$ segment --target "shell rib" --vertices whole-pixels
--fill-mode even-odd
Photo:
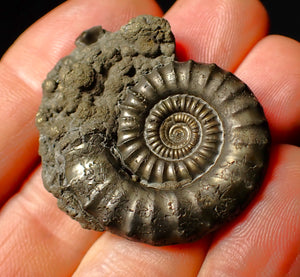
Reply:
[[[189,61],[183,63],[173,62],[165,66],[154,69],[150,74],[142,76],[139,82],[133,87],[127,90],[125,97],[119,106],[117,141],[110,151],[106,150],[100,155],[96,152],[98,163],[105,167],[103,180],[97,184],[90,197],[83,206],[86,212],[98,219],[101,230],[108,230],[130,239],[157,245],[173,244],[193,241],[214,230],[240,213],[254,196],[262,181],[268,157],[270,138],[268,127],[262,108],[248,87],[232,74],[221,69],[214,64],[202,64]],[[84,171],[93,170],[87,162],[81,163],[87,165]],[[76,182],[74,175],[70,174],[69,181]]]

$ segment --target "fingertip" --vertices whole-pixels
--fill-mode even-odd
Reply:
[[[189,54],[183,58],[191,59],[201,62],[216,63],[223,68],[231,71],[235,69],[249,51],[262,37],[266,35],[268,28],[268,16],[262,4],[256,0],[247,0],[243,1],[237,0],[231,0],[227,1],[215,0],[210,1],[202,0],[197,1],[193,0],[178,0],[165,16],[170,22],[178,44]],[[178,57],[182,58],[180,51]]]
[[[194,243],[180,245],[160,247],[152,246],[127,240],[106,232],[93,246],[88,252],[77,269],[74,276],[159,276],[196,276],[204,258],[207,250],[208,240],[204,239]]]
[[[270,127],[272,136],[274,142],[284,143],[299,144],[300,122],[300,43],[290,38],[277,35],[270,35],[261,40],[246,57],[235,73],[236,75],[248,84],[264,108]]]
[[[3,57],[1,62],[5,64],[9,64],[21,78],[36,90],[40,90],[40,86],[47,73],[56,63],[60,58],[70,53],[75,47],[74,41],[83,31],[96,25],[100,25],[105,29],[109,31],[115,31],[125,24],[132,18],[138,15],[146,13],[157,16],[161,16],[162,12],[157,3],[152,0],[138,1],[140,0],[127,0],[123,1],[115,0],[106,1],[92,0],[81,1],[79,0],[74,0],[65,2],[47,14],[36,22],[21,35]]]

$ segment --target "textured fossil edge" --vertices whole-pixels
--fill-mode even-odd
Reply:
[[[95,27],[82,33],[76,41],[77,48],[68,56],[62,59],[48,75],[43,84],[44,96],[36,120],[40,133],[40,152],[43,168],[43,181],[46,188],[58,198],[58,206],[79,222],[85,228],[102,231],[107,230],[127,238],[155,245],[163,245],[193,241],[218,228],[224,223],[233,219],[245,208],[258,190],[263,178],[268,157],[270,139],[266,121],[265,126],[264,143],[258,143],[261,153],[257,155],[261,163],[258,169],[250,169],[251,180],[238,180],[230,189],[202,184],[202,191],[193,189],[189,192],[178,189],[178,193],[184,195],[190,192],[194,196],[178,203],[176,194],[166,190],[158,191],[152,188],[138,187],[126,170],[118,165],[117,155],[114,155],[117,133],[117,121],[120,113],[119,104],[126,98],[127,88],[132,87],[139,81],[139,77],[174,61],[174,39],[168,23],[163,19],[150,16],[141,16],[132,20],[115,33],[110,33],[99,27]],[[210,75],[212,82],[228,78],[234,80],[236,85],[243,87],[238,92],[244,91],[252,99],[256,99],[249,89],[235,77],[213,65],[203,65],[204,72],[209,69],[216,70],[216,76]],[[218,166],[224,169],[221,173],[223,179],[240,178],[239,166],[242,161],[226,161]],[[245,141],[237,140],[233,142],[240,148]],[[263,115],[262,109],[257,102],[259,113]],[[201,202],[201,211],[198,210]],[[132,201],[129,198],[138,200]]]

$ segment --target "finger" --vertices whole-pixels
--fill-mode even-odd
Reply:
[[[300,144],[299,138],[300,130],[300,43],[288,38],[277,36],[269,36],[258,43],[245,59],[235,73],[249,85],[263,106],[271,129],[273,140],[277,142]]]
[[[247,211],[225,230],[220,232],[213,242],[201,269],[199,276],[289,276],[299,276],[300,272],[300,261],[299,257],[300,249],[300,223],[299,219],[300,207],[300,188],[299,184],[300,174],[300,148],[286,145],[275,148],[271,158],[271,162],[264,185],[254,202]]]
[[[156,15],[161,15],[161,11],[155,2],[151,0],[142,1],[136,0],[121,0],[101,1],[97,0],[77,1],[66,1],[66,2],[40,20],[26,31],[14,44],[2,58],[0,66],[0,81],[1,85],[0,104],[0,116],[3,120],[0,126],[0,156],[5,158],[0,160],[0,203],[9,197],[19,182],[23,179],[26,172],[37,157],[37,132],[34,125],[34,120],[41,97],[41,84],[46,75],[59,59],[70,52],[74,47],[74,40],[82,31],[94,25],[101,25],[109,30],[114,30],[134,16],[146,13]]]
[[[96,25],[100,25],[105,29],[112,31],[118,30],[120,26],[128,22],[131,18],[140,14],[147,13],[155,15],[161,15],[161,11],[155,1],[149,0],[144,1],[134,0],[124,0],[126,1],[114,0],[107,1],[91,0],[84,1],[76,0],[71,1],[67,1],[63,4],[42,18],[22,35],[9,50],[2,59],[2,63],[11,68],[15,74],[25,82],[29,86],[36,91],[40,91],[41,83],[45,78],[49,70],[57,63],[58,59],[70,53],[74,46],[74,41],[82,31]]]
[[[200,62],[216,63],[220,66],[231,71],[238,65],[246,54],[255,44],[259,40],[266,34],[268,25],[268,20],[266,12],[261,3],[256,0],[230,0],[226,1],[220,0],[213,0],[209,1],[203,0],[178,0],[165,16],[170,22],[177,41],[177,51],[180,59],[193,59]]]
[[[0,276],[19,276],[25,273],[29,276],[70,276],[77,266],[85,253],[92,244],[98,237],[100,233],[95,232],[82,229],[79,224],[57,208],[55,198],[42,187],[41,170],[39,167],[32,175],[27,183],[18,194],[11,198],[3,208],[0,215]]]
[[[86,276],[92,277],[101,276],[116,276],[120,277],[125,276],[172,276],[183,277],[196,276],[203,260],[207,249],[208,239],[202,240],[195,243],[186,244],[174,246],[160,247],[156,247],[130,241],[113,235],[109,233],[105,233],[92,247],[87,253],[73,276],[83,277]]]

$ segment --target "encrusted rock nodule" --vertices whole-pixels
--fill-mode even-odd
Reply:
[[[99,27],[94,27],[82,33],[76,41],[76,49],[69,55],[60,60],[43,83],[43,99],[35,121],[40,132],[40,145],[39,152],[42,158],[42,172],[44,185],[58,200],[58,206],[86,228],[102,231],[107,230],[130,239],[155,245],[166,245],[193,241],[218,228],[235,217],[246,207],[261,185],[268,160],[270,137],[268,125],[261,106],[249,88],[235,76],[213,64],[175,61],[175,46],[174,37],[166,20],[151,16],[140,16],[133,19],[114,34]]]

